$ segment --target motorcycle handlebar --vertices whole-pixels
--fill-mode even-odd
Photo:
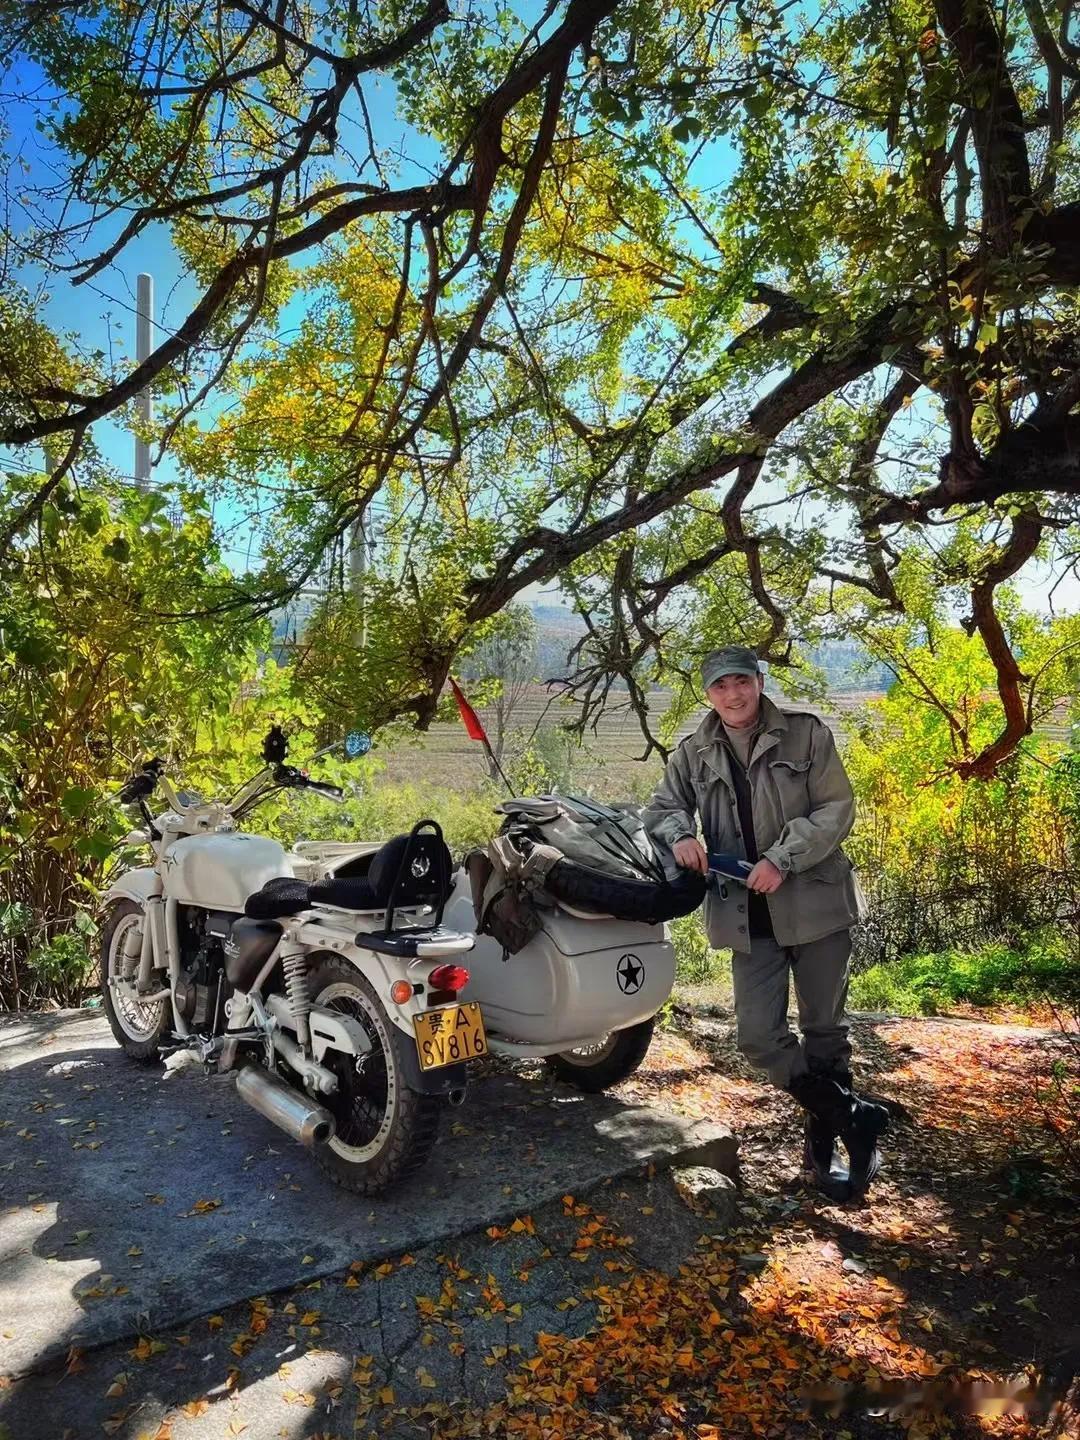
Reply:
[[[344,800],[343,788],[327,782],[312,780],[303,772],[293,767],[279,765],[270,767],[248,781],[226,806],[231,813],[238,814],[257,802],[269,782],[271,788],[285,787],[310,789],[338,803]],[[158,758],[144,765],[142,771],[128,780],[117,794],[121,804],[144,803],[159,788],[170,808],[181,814],[194,807],[183,802],[164,773],[165,762]]]
[[[313,781],[304,777],[303,786],[319,793],[325,797],[339,802],[344,800],[344,792],[341,787],[325,782]]]

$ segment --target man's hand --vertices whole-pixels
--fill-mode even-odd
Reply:
[[[785,875],[772,862],[766,859],[760,859],[748,874],[745,884],[749,890],[764,894],[774,893],[784,881]]]
[[[708,874],[708,860],[707,853],[698,839],[691,837],[686,837],[676,842],[672,848],[672,853],[677,863],[682,867],[704,874]]]

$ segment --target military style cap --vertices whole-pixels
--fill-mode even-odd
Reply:
[[[709,653],[702,662],[701,673],[702,688],[706,690],[717,681],[727,675],[736,674],[751,676],[758,676],[762,673],[756,653],[751,649],[738,645],[730,645]]]

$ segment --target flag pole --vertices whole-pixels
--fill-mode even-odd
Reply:
[[[511,796],[515,797],[515,792],[495,754],[479,717],[452,676],[448,676],[449,682],[462,720],[469,738],[480,741],[484,746],[492,765],[506,786]]]

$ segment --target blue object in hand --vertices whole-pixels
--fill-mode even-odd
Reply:
[[[752,862],[730,853],[708,852],[708,863],[709,871],[744,884],[753,866]]]

